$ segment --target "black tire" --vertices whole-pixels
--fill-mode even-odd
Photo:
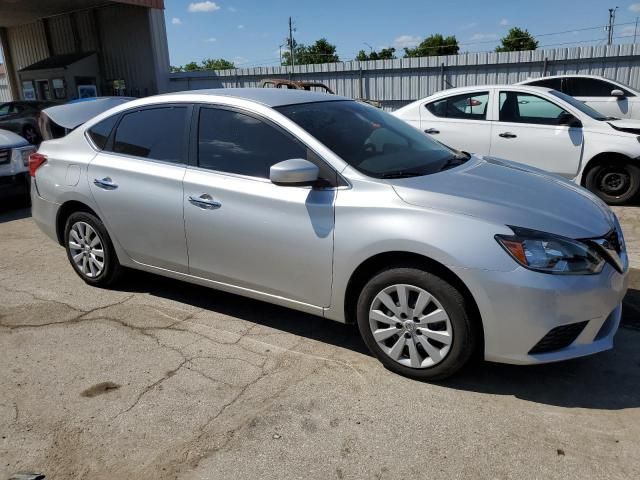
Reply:
[[[400,266],[387,269],[377,274],[365,285],[360,294],[357,305],[357,322],[362,338],[370,350],[386,368],[401,375],[416,379],[434,381],[442,380],[455,374],[466,365],[476,350],[480,340],[480,335],[472,319],[465,297],[453,286],[442,278],[422,270]],[[398,284],[403,284],[415,286],[427,291],[439,302],[448,315],[453,333],[453,339],[449,352],[440,363],[424,368],[414,368],[400,364],[388,356],[377,343],[369,324],[369,312],[376,296],[386,288]]]
[[[640,188],[640,168],[635,165],[621,161],[614,161],[600,163],[594,166],[587,171],[585,178],[585,187],[610,205],[622,205],[628,203],[636,197]]]
[[[87,284],[99,287],[107,287],[115,283],[122,273],[122,268],[119,262],[112,243],[104,225],[96,216],[88,212],[81,211],[71,214],[66,221],[64,235],[64,244],[69,261],[76,272]],[[73,226],[78,222],[83,222],[89,225],[97,234],[103,246],[104,258],[104,266],[101,272],[95,277],[90,277],[83,273],[73,259],[71,249],[69,245],[70,233]]]

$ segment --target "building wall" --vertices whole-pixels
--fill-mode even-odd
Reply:
[[[601,75],[624,83],[640,91],[640,44],[567,48],[505,53],[472,53],[459,55],[359,62],[357,61],[289,67],[263,67],[218,71],[174,73],[169,75],[169,91],[209,88],[236,87],[257,87],[262,78],[292,78],[296,80],[319,81],[325,83],[337,94],[353,98],[365,98],[380,101],[385,109],[392,110],[446,88],[488,84],[509,84],[539,76],[571,73]]]
[[[12,95],[11,97],[7,75],[0,73],[0,103],[6,102],[12,100]]]
[[[73,53],[77,51],[86,52],[97,51],[99,54],[102,92],[103,96],[113,94],[104,83],[116,80],[124,80],[126,87],[125,95],[144,96],[166,90],[169,62],[163,11],[120,3],[45,19],[29,24],[7,28],[7,38],[15,70],[19,70],[52,55]],[[47,31],[50,42],[47,46]]]

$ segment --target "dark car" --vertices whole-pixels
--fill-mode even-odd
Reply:
[[[23,137],[31,144],[38,144],[42,138],[38,126],[38,119],[40,111],[56,104],[55,102],[45,101],[15,101],[0,104],[0,128],[11,131]]]

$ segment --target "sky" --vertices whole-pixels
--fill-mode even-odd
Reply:
[[[614,34],[616,43],[629,43],[633,41],[636,17],[640,17],[640,3],[602,0],[439,0],[340,0],[165,0],[165,14],[171,64],[176,66],[206,58],[226,58],[240,67],[279,65],[279,46],[283,44],[288,34],[288,17],[292,16],[295,28],[294,37],[297,42],[307,44],[324,37],[336,46],[340,60],[352,60],[359,51],[394,46],[400,54],[403,47],[412,47],[431,34],[456,35],[462,52],[492,51],[509,29],[514,26],[527,29],[538,38],[540,47],[606,44],[607,33],[603,28],[608,22],[608,9],[618,5]],[[640,39],[640,26],[638,26],[638,43]]]

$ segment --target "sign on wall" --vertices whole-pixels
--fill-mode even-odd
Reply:
[[[22,84],[23,99],[26,100],[35,100],[37,99],[36,92],[35,90],[33,81],[23,81]]]

